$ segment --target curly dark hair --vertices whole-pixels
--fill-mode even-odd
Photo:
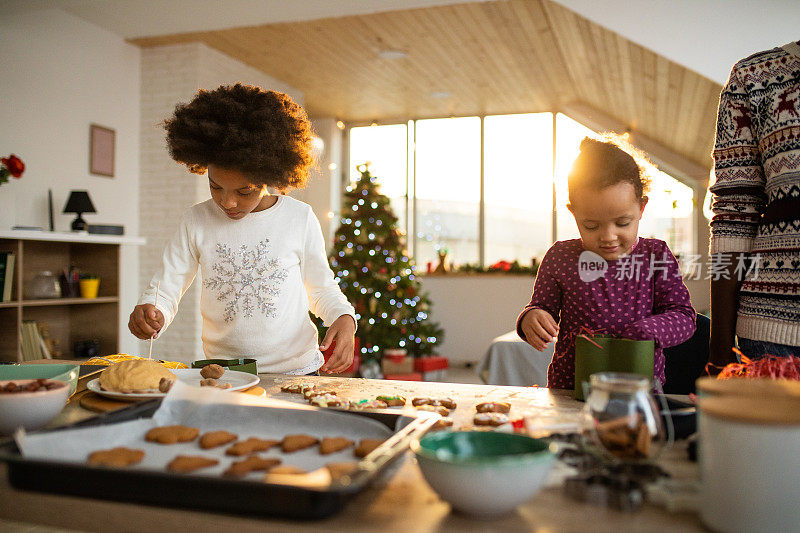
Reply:
[[[265,184],[280,190],[304,187],[314,160],[312,153],[312,129],[305,110],[285,94],[239,83],[207,91],[201,89],[189,103],[177,105],[173,116],[164,121],[168,148],[173,159],[185,164],[192,173],[204,174],[210,164],[243,173],[259,185]]]
[[[636,198],[641,201],[649,190],[650,180],[646,175],[642,165],[637,163],[637,159],[643,163],[646,159],[644,155],[615,137],[608,135],[602,140],[586,137],[581,141],[580,152],[573,165],[568,177],[568,186],[570,201],[572,203],[573,191],[586,188],[601,189],[622,182],[630,183],[634,187]]]

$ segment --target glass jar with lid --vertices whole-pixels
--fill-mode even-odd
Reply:
[[[664,427],[659,409],[651,392],[651,380],[643,375],[608,372],[602,372],[590,375],[591,389],[582,412],[582,426],[591,443],[607,456],[620,461],[642,462],[655,459],[664,448],[666,441]]]
[[[56,276],[50,271],[41,271],[34,276],[29,283],[26,297],[30,299],[48,299],[61,297],[61,289]]]

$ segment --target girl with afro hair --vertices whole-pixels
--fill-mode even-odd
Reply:
[[[179,104],[165,125],[169,154],[195,174],[207,174],[211,198],[186,210],[179,228],[164,250],[162,264],[141,296],[130,317],[129,330],[140,339],[151,339],[164,331],[175,317],[182,296],[192,283],[199,267],[202,275],[201,309],[203,350],[206,358],[256,358],[259,372],[301,374],[344,371],[352,364],[356,313],[339,288],[329,266],[319,222],[308,205],[290,197],[270,194],[269,187],[282,191],[304,187],[313,162],[311,125],[304,110],[286,94],[238,84],[200,92],[187,104]],[[319,346],[318,333],[308,314],[310,310],[330,328]],[[336,343],[332,356],[325,364],[321,351]]]
[[[624,338],[654,341],[654,377],[663,384],[665,380],[665,364],[663,348],[679,344],[691,337],[695,329],[695,313],[675,258],[663,240],[638,237],[638,225],[648,200],[646,195],[649,183],[637,161],[628,152],[634,149],[629,146],[622,147],[616,141],[585,138],[580,144],[580,152],[568,176],[569,207],[578,227],[580,238],[556,242],[545,254],[537,274],[530,303],[524,308],[517,321],[517,333],[540,352],[552,341],[556,341],[553,359],[548,368],[547,387],[571,389],[575,386],[575,337],[583,327]]]

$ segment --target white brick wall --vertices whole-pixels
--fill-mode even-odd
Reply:
[[[189,173],[184,166],[172,161],[167,150],[161,122],[171,115],[177,103],[190,101],[199,89],[213,89],[223,84],[232,84],[238,81],[288,93],[302,105],[302,95],[287,85],[200,43],[185,44],[142,49],[141,85],[140,220],[140,234],[148,240],[140,251],[140,287],[145,287],[160,263],[164,245],[177,229],[183,210],[209,198],[207,182],[204,177]],[[200,276],[182,299],[179,311],[172,325],[154,345],[153,354],[159,358],[189,362],[202,358],[200,302]],[[139,353],[147,353],[147,342],[142,342]]]

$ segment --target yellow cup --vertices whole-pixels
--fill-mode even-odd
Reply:
[[[99,279],[79,279],[80,289],[80,293],[82,298],[97,298],[99,289]]]

